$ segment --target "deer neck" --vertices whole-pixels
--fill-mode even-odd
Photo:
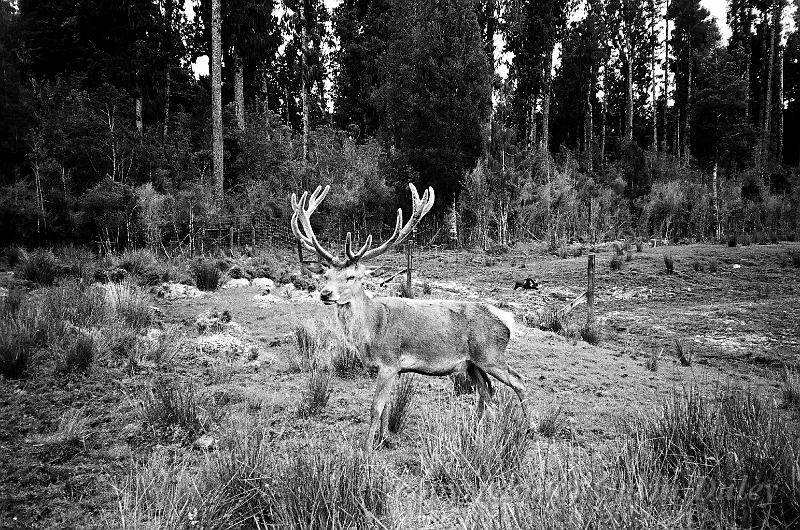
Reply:
[[[350,299],[347,303],[336,306],[336,314],[345,332],[345,336],[349,342],[360,350],[363,350],[363,346],[371,341],[373,336],[372,327],[374,320],[374,312],[376,311],[375,302],[361,290]]]

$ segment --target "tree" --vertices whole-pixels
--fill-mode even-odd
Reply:
[[[221,13],[220,0],[211,0],[211,96],[212,118],[212,150],[215,193],[218,205],[222,206],[224,195],[224,163],[223,140],[222,105],[222,64]]]
[[[482,37],[471,0],[448,0],[441,2],[415,0],[411,2],[398,2],[394,7],[395,25],[381,71],[384,81],[375,93],[381,126],[379,134],[394,153],[393,160],[397,168],[406,167],[417,173],[423,186],[433,185],[442,204],[449,204],[458,192],[462,176],[473,167],[483,151],[482,129],[487,118],[487,101],[491,95],[489,69]]]

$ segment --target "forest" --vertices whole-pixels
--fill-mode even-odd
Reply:
[[[796,5],[785,0],[729,0],[727,10],[728,39],[699,0],[347,0],[341,2],[248,0],[143,0],[1,0],[0,5],[0,235],[5,243],[32,246],[71,242],[109,251],[132,247],[171,248],[221,219],[267,219],[288,231],[290,193],[330,183],[334,190],[320,215],[322,236],[340,241],[343,226],[360,234],[391,229],[393,207],[406,206],[408,182],[437,190],[437,204],[430,217],[442,226],[455,216],[461,245],[471,247],[528,240],[593,242],[623,237],[716,241],[794,241],[800,226],[800,43]],[[209,74],[195,76],[195,62],[208,57]]]

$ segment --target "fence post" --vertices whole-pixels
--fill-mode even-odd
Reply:
[[[413,296],[412,287],[412,275],[413,253],[413,248],[414,242],[416,238],[416,229],[413,229],[411,237],[407,240],[406,245],[407,270],[406,273],[406,290],[407,296],[411,297]]]
[[[594,326],[595,321],[594,308],[594,295],[595,273],[595,254],[593,253],[588,254],[587,277],[587,292],[586,296],[587,306],[587,327]]]
[[[299,263],[302,269],[303,261],[303,248],[300,239],[297,239],[296,242],[299,261]]]

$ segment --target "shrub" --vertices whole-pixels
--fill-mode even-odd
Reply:
[[[579,246],[572,248],[572,257],[575,258],[582,256],[583,252],[583,247]]]
[[[19,264],[27,260],[28,258],[28,253],[24,248],[16,246],[12,246],[7,248],[5,252],[5,256],[9,267],[13,269]]]
[[[218,267],[214,263],[207,261],[201,261],[196,263],[192,269],[197,287],[203,291],[216,291],[219,287],[220,281],[222,274]]]
[[[96,356],[97,350],[97,346],[94,337],[86,333],[77,333],[66,341],[60,360],[58,370],[65,372],[87,372],[90,368]]]
[[[306,388],[302,397],[298,412],[301,417],[308,417],[317,415],[326,407],[331,393],[330,386],[330,373],[315,367],[310,373],[307,382]]]
[[[643,243],[641,239],[637,239],[635,244],[637,253],[638,252],[642,252],[643,247]]]
[[[0,374],[9,379],[17,379],[26,376],[34,346],[34,331],[28,326],[26,321],[15,318],[0,320]]]
[[[200,410],[195,391],[193,386],[168,379],[161,379],[149,388],[141,405],[141,411],[142,419],[159,435],[178,440],[187,440],[205,432],[206,428],[200,416]]]
[[[128,250],[126,249],[119,258],[119,267],[131,274],[136,275],[140,275],[157,264],[157,258],[149,249],[136,249]]]
[[[623,249],[622,244],[621,246],[619,242],[613,242],[611,246],[611,247],[613,251],[616,256],[622,256],[624,252]]]
[[[388,428],[391,433],[398,434],[404,429],[411,412],[415,394],[414,378],[413,374],[401,374],[394,390],[391,401],[386,405],[389,406]]]
[[[728,247],[736,247],[737,245],[737,236],[733,233],[728,239],[727,243]]]
[[[674,271],[674,260],[671,254],[664,254],[663,260],[664,260],[665,269],[668,274],[672,274]]]
[[[622,261],[621,259],[618,255],[614,255],[611,260],[610,259],[609,265],[612,270],[617,270],[617,271],[622,269]]]
[[[537,432],[542,436],[550,438],[555,436],[564,430],[567,424],[566,418],[563,412],[563,407],[560,405],[556,407],[548,407],[542,412],[542,416],[537,426]]]
[[[18,263],[16,271],[17,276],[23,279],[42,286],[51,286],[61,274],[62,268],[55,256],[50,250],[37,250],[28,254],[26,258]]]
[[[580,336],[583,341],[593,345],[597,345],[600,339],[600,335],[599,330],[596,325],[591,324],[584,324],[580,329]]]
[[[782,397],[785,404],[796,408],[800,407],[800,373],[795,369],[784,367],[783,378]]]
[[[429,409],[423,419],[423,426],[420,432],[420,460],[423,477],[439,495],[452,497],[461,500],[475,496],[483,488],[490,485],[516,485],[522,477],[523,464],[527,447],[528,424],[516,401],[516,397],[512,397],[506,392],[502,392],[496,420],[478,419],[475,410],[456,410],[452,404],[449,409],[435,414]]]
[[[708,263],[708,269],[710,273],[714,273],[714,274],[718,272],[718,262],[717,260],[712,258]]]
[[[692,263],[692,267],[695,272],[704,272],[705,268],[705,266],[703,262],[698,260],[694,260]]]
[[[64,271],[88,283],[92,281],[94,276],[95,270],[94,266],[95,256],[90,250],[72,245],[68,245],[58,250],[58,258],[64,263]]]

